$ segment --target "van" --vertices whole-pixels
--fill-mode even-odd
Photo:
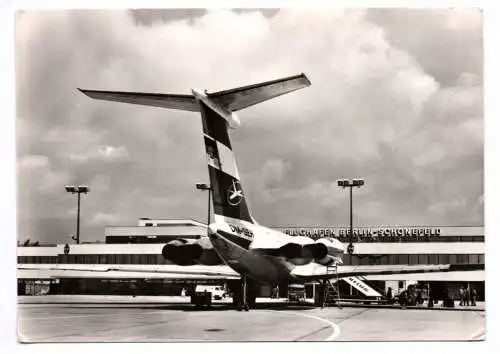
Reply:
[[[197,285],[195,289],[196,294],[197,293],[202,293],[206,291],[207,293],[211,293],[212,299],[217,300],[221,300],[226,297],[226,294],[223,286],[205,285]]]

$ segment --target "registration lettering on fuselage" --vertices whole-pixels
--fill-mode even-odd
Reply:
[[[244,227],[237,225],[229,224],[230,228],[233,233],[237,233],[248,237],[252,237],[253,239],[253,232],[250,230]]]

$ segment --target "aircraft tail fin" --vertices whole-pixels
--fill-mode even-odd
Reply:
[[[199,107],[202,117],[204,141],[212,191],[215,220],[229,218],[251,223],[257,223],[251,215],[245,194],[242,188],[236,161],[230,140],[229,129],[231,121],[227,113],[235,111],[305,87],[311,84],[305,74],[301,74],[280,79],[214,93],[207,93],[203,94],[193,91]]]
[[[212,200],[214,208],[215,222],[221,219],[228,218],[252,223],[256,223],[250,214],[245,195],[241,186],[240,178],[229,136],[229,122],[221,115],[204,102],[204,100],[200,100],[199,104],[202,117],[202,123],[207,162],[209,175],[212,191]]]

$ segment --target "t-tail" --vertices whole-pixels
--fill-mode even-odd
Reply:
[[[215,221],[224,221],[225,218],[229,218],[243,221],[251,223],[255,222],[250,213],[247,201],[243,191],[237,166],[229,135],[229,127],[230,123],[235,124],[234,116],[226,118],[227,114],[218,107],[206,96],[194,90],[192,91],[198,102],[202,118],[202,124],[205,149],[212,192],[212,197]]]
[[[215,221],[222,221],[226,218],[252,223],[256,223],[250,213],[246,197],[243,191],[237,166],[230,139],[229,128],[235,128],[241,124],[234,112],[305,87],[311,84],[305,74],[301,74],[280,79],[213,93],[202,92],[198,90],[192,90],[192,95],[181,95],[133,92],[113,91],[79,90],[88,96],[95,99],[174,109],[197,112],[201,112],[205,149],[212,192]]]

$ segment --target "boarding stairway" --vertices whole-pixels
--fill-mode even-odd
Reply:
[[[341,308],[340,301],[339,280],[337,268],[336,264],[327,267],[327,275],[335,275],[335,279],[333,281],[333,277],[328,279],[324,281],[322,308],[327,307],[331,304],[335,304],[336,303],[339,308]]]

